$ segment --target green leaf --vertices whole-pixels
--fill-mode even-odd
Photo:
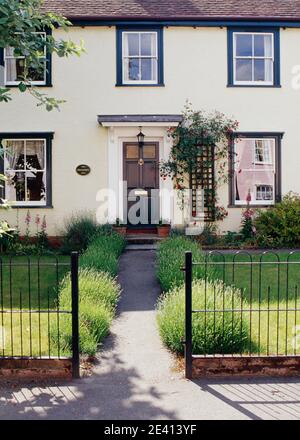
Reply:
[[[26,91],[27,89],[27,85],[25,83],[21,82],[18,86],[19,89],[22,93]]]

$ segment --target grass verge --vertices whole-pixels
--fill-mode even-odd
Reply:
[[[298,289],[300,282],[300,253],[296,253],[290,257],[288,252],[278,252],[278,256],[271,252],[262,256],[254,253],[242,253],[237,256],[231,254],[222,256],[217,253],[210,258],[211,262],[218,265],[204,265],[203,260],[203,255],[197,244],[185,237],[166,240],[162,245],[158,254],[158,275],[162,288],[165,293],[159,303],[158,310],[158,323],[162,339],[171,350],[182,353],[184,345],[178,341],[183,340],[184,298],[183,290],[184,276],[179,272],[184,260],[184,251],[193,250],[193,260],[203,264],[194,268],[193,279],[195,283],[200,279],[206,278],[203,268],[210,267],[207,271],[209,280],[207,293],[196,284],[194,290],[194,307],[207,311],[193,314],[193,335],[202,341],[194,343],[194,354],[202,354],[204,346],[207,354],[216,353],[216,348],[222,353],[236,353],[272,355],[298,354],[297,347],[297,328],[300,323],[300,311],[294,311],[299,308]],[[228,351],[228,337],[233,334],[226,322],[230,318],[235,329],[237,319],[241,323],[240,327],[242,332],[247,331],[247,342],[238,348],[236,342],[232,337],[231,342],[232,349]],[[212,307],[210,299],[212,287],[218,292],[220,281],[224,287],[224,291],[229,288],[233,290],[230,303],[226,306],[226,294],[224,304],[219,304],[218,293],[216,298],[216,307]],[[219,341],[217,345],[211,344],[211,334],[214,341]],[[222,325],[218,325],[218,317],[222,317],[221,321]],[[226,312],[226,309],[234,310],[230,313]],[[207,328],[206,333],[203,332],[203,326]],[[203,298],[199,305],[199,296]],[[291,264],[285,264],[289,260]],[[210,334],[210,343],[208,339]]]
[[[66,256],[50,257],[33,257],[13,257],[11,266],[9,257],[2,257],[2,268],[0,265],[0,356],[50,356],[69,356],[71,352],[72,329],[71,324],[71,315],[67,313],[56,313],[58,309],[64,312],[71,311],[71,289],[69,267],[70,258]],[[120,288],[114,277],[117,273],[118,259],[125,245],[125,239],[114,233],[97,237],[80,258],[79,284],[80,292],[80,347],[81,353],[91,356],[95,355],[98,346],[108,334],[120,293]]]

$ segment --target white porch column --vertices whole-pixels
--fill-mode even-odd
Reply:
[[[113,126],[108,129],[108,192],[109,196],[108,205],[108,223],[114,223],[119,215],[118,209],[119,191],[119,179],[120,179],[118,166],[119,162],[119,146],[116,138],[115,137],[115,130]]]
[[[168,221],[172,223],[173,222],[174,204],[173,195],[174,197],[173,187],[173,183],[170,177],[164,180],[160,176],[160,217],[164,220]],[[166,130],[164,129],[163,138],[160,144],[160,152],[159,160],[168,160],[171,149],[172,143],[172,139],[168,135]]]

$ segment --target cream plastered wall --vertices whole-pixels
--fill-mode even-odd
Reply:
[[[116,32],[114,27],[93,27],[77,28],[73,27],[67,34],[60,30],[55,31],[57,37],[70,38],[75,41],[84,40],[87,53],[78,58],[60,59],[53,55],[52,72],[53,87],[44,89],[48,94],[67,100],[59,112],[48,112],[35,106],[35,102],[30,96],[13,91],[13,102],[0,105],[0,132],[36,132],[51,131],[55,132],[52,150],[53,171],[52,176],[53,209],[31,209],[32,217],[37,213],[47,216],[49,235],[57,235],[66,216],[80,209],[97,210],[96,194],[98,190],[108,186],[108,129],[100,127],[97,122],[97,114],[180,114],[188,98],[196,109],[219,110],[240,120],[240,131],[272,131],[285,132],[282,144],[282,194],[291,190],[300,192],[299,114],[300,92],[292,88],[292,69],[300,63],[300,30],[294,29],[281,30],[281,88],[227,88],[227,30],[219,28],[182,28],[172,27],[164,29],[164,75],[165,87],[116,87]],[[233,230],[239,227],[241,210],[231,207],[228,218],[220,224],[220,231]],[[82,163],[90,165],[92,170],[90,175],[84,177],[76,175],[75,168]],[[9,212],[1,212],[0,216],[14,225],[16,218],[16,209]],[[228,206],[228,186],[226,185],[219,191],[221,204]],[[27,209],[19,209],[20,225],[23,226]]]

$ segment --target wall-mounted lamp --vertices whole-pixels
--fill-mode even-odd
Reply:
[[[140,131],[137,136],[139,147],[142,148],[144,144],[145,135],[142,132],[142,127],[138,127],[140,128]]]

